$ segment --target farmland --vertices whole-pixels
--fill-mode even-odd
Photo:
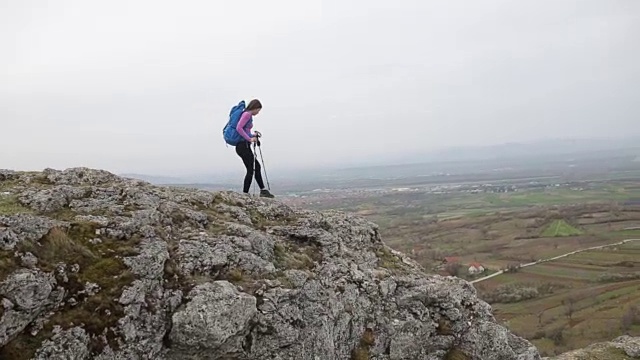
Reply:
[[[555,221],[551,224],[549,226],[542,234],[543,237],[560,237],[581,235],[583,233],[574,227],[568,224],[562,219]]]
[[[507,288],[512,285],[514,289],[523,288],[545,288],[550,290],[546,293],[540,292],[538,297],[515,303],[494,303],[493,307],[496,317],[513,331],[522,336],[531,340],[546,354],[555,354],[567,349],[584,347],[592,343],[618,336],[625,333],[640,335],[640,313],[634,312],[634,307],[640,307],[640,243],[629,243],[622,246],[580,253],[557,261],[537,265],[490,279],[475,285],[480,294],[490,294],[500,287]]]

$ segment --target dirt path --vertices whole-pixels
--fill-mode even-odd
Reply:
[[[640,239],[627,239],[620,242],[598,246],[591,247],[574,251],[551,258],[547,259],[539,260],[538,261],[520,265],[520,269],[521,268],[527,267],[555,260],[586,251],[595,250],[624,244],[630,242],[640,241]],[[500,271],[485,277],[470,281],[472,284],[484,281],[497,276],[504,274],[504,270],[500,270]]]

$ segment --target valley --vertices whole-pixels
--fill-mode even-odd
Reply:
[[[619,163],[593,160],[593,167],[556,167],[550,166],[544,171],[535,166],[519,170],[517,176],[512,173],[486,172],[480,180],[474,179],[474,174],[457,174],[454,182],[430,181],[421,182],[415,176],[385,181],[369,179],[371,186],[336,185],[309,191],[298,191],[284,199],[293,206],[317,209],[337,209],[359,214],[378,224],[384,240],[392,247],[409,255],[432,273],[457,276],[472,281],[503,271],[500,275],[473,283],[481,297],[492,305],[496,318],[516,333],[532,341],[542,353],[550,356],[625,334],[640,336],[640,242],[635,241],[609,246],[627,240],[640,239],[640,164],[633,162]],[[560,258],[534,265],[530,263],[556,257]],[[536,176],[540,172],[546,172],[545,177]]]

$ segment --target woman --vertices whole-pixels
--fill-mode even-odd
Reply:
[[[260,196],[272,198],[275,197],[265,188],[261,173],[261,167],[255,156],[251,148],[252,143],[256,143],[261,135],[257,130],[254,135],[250,132],[253,126],[253,116],[258,115],[262,108],[260,101],[256,99],[252,99],[249,103],[242,114],[236,128],[237,132],[245,139],[237,144],[235,148],[237,153],[241,158],[247,171],[244,179],[243,192],[248,195],[250,189],[253,175],[255,172],[255,178],[257,183],[260,188]]]

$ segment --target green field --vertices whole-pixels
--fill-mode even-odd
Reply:
[[[633,238],[640,238],[640,229],[636,229],[632,230],[623,230],[617,231],[612,234],[618,237]]]
[[[542,237],[559,237],[574,236],[583,234],[583,232],[570,225],[564,220],[556,220],[543,232]]]

